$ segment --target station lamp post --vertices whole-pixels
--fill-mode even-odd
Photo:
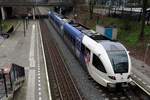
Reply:
[[[0,34],[2,31],[2,15],[0,18]],[[2,12],[1,11],[0,9],[1,14]],[[1,9],[1,5],[0,8]]]
[[[0,17],[0,34],[2,31],[2,19]]]

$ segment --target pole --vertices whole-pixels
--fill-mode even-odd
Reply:
[[[0,19],[0,32],[2,32],[2,19]]]
[[[2,73],[4,82],[5,89],[6,97],[8,97],[7,90],[6,80],[5,76],[4,69],[2,69]]]
[[[35,20],[35,7],[33,5],[33,20]]]
[[[26,16],[25,19],[26,29],[28,29],[28,16]]]
[[[2,28],[2,20],[3,16],[1,14],[0,25],[0,31],[1,33],[3,29]],[[0,5],[1,12],[2,14],[2,10]]]
[[[25,25],[26,27],[25,23],[25,19],[23,19],[23,23],[24,29],[24,38],[26,35],[26,30]]]
[[[1,8],[2,20],[5,20],[5,12],[3,7],[1,7]]]
[[[147,6],[147,1],[149,0],[143,0],[143,4],[142,7],[143,11],[142,16],[141,29],[140,35],[139,38],[141,41],[144,37],[144,32],[145,24],[146,16],[145,18],[146,14]]]

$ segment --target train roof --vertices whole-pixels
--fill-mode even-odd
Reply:
[[[55,12],[51,11],[49,11],[48,14],[51,14],[52,13],[58,17],[62,19],[63,18],[65,18],[63,16]]]
[[[101,40],[111,40],[109,39],[108,38],[104,36],[99,33],[95,32],[95,31],[88,28],[81,24],[77,23],[68,23],[70,24],[78,30],[83,34],[86,35],[96,41]]]
[[[109,39],[108,38],[104,36],[99,33],[95,32],[95,31],[90,29],[83,25],[79,23],[75,23],[73,20],[67,19],[61,15],[54,12],[49,12],[49,14],[52,13],[57,16],[55,16],[57,19],[58,20],[65,23],[64,27],[67,28],[68,26],[68,29],[66,30],[70,31],[70,34],[71,32],[73,36],[82,37],[84,33],[85,36],[86,35],[94,40],[97,40],[95,41],[100,40],[111,40]]]
[[[71,34],[73,34],[71,35],[79,38],[82,38],[83,36],[83,34],[78,30],[74,27],[69,24],[70,23],[65,23],[64,28],[65,29]]]
[[[105,49],[107,51],[120,51],[124,50],[124,48],[122,44],[118,42],[105,41],[101,41],[100,44],[102,44],[102,45]]]
[[[83,44],[88,48],[95,54],[98,56],[104,53],[106,52],[104,51],[109,52],[116,52],[125,51],[126,50],[124,46],[120,43],[119,42],[115,42],[107,40],[95,41],[89,37],[88,36],[84,36],[83,40]]]

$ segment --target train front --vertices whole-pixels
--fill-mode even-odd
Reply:
[[[128,51],[126,49],[121,43],[117,42],[103,41],[105,42],[101,42],[101,43],[105,49],[107,53],[109,59],[112,67],[107,69],[108,71],[108,75],[109,83],[107,85],[110,87],[116,87],[117,83],[118,84],[122,86],[127,86],[127,82],[128,84],[131,80],[130,78],[131,70],[131,61]]]

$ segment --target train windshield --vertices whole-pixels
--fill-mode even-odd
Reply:
[[[112,65],[115,73],[127,73],[128,71],[128,58],[126,52],[123,50],[119,51],[109,51],[107,52]]]

